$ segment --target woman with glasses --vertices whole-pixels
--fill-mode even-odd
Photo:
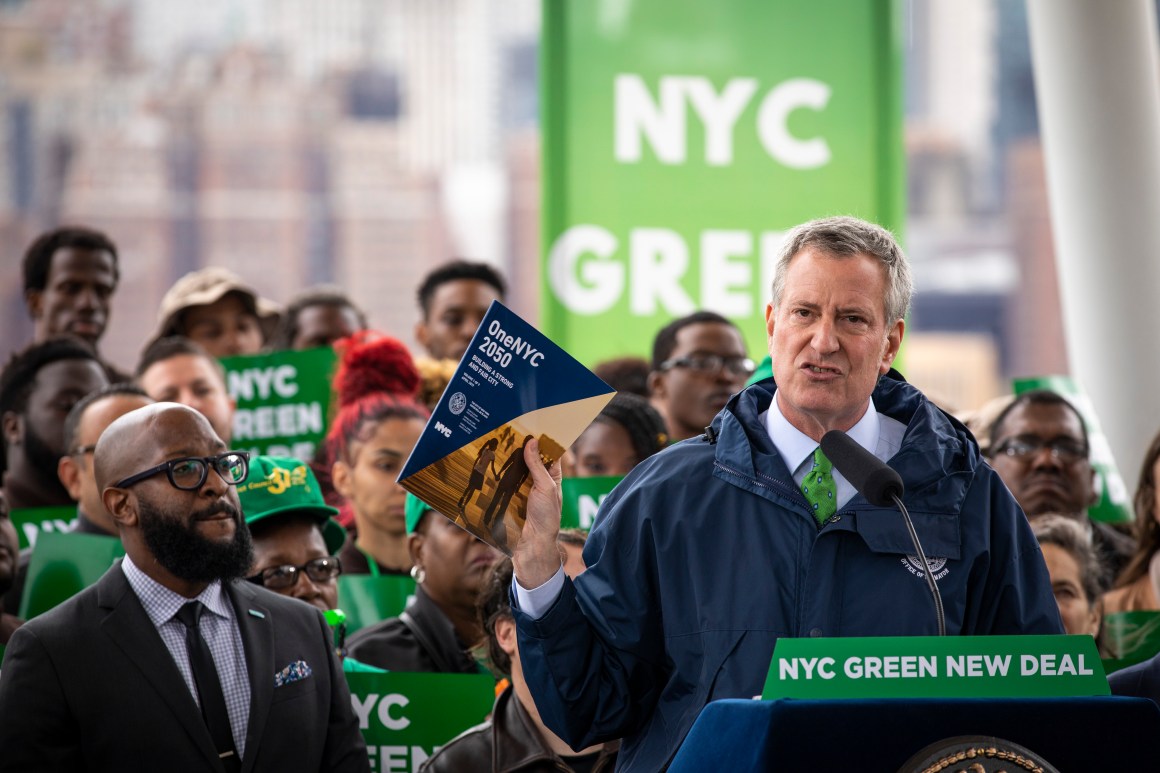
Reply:
[[[341,572],[341,564],[335,556],[345,542],[345,530],[331,517],[339,511],[325,504],[316,478],[304,462],[288,457],[258,456],[251,459],[249,476],[237,489],[243,513],[254,543],[254,560],[249,579],[275,592],[300,599],[317,607],[324,612],[337,607],[337,578]]]
[[[331,517],[339,511],[324,502],[318,482],[309,467],[302,460],[286,457],[258,456],[251,460],[249,477],[237,487],[243,513],[252,536],[254,557],[248,580],[273,592],[299,599],[320,609],[336,629],[336,648],[346,671],[381,671],[345,657],[345,638],[344,615],[338,608],[337,578],[342,572],[341,562],[336,554],[345,542],[345,530]]]

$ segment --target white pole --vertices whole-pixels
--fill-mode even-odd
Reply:
[[[1028,0],[1030,38],[1067,347],[1072,373],[1091,398],[1130,493],[1134,491],[1142,458],[1151,437],[1160,429],[1160,59],[1157,52],[1157,21],[1151,0]]]

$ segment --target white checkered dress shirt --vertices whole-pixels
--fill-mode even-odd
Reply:
[[[207,608],[199,623],[199,628],[210,649],[219,677],[239,758],[244,755],[251,692],[241,636],[232,605],[222,590],[221,583],[216,581],[195,598]],[[179,609],[193,599],[188,599],[156,582],[135,566],[126,555],[122,562],[122,570],[168,649],[195,701],[200,706],[186,645],[186,628],[175,616]]]

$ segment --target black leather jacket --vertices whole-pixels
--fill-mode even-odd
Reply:
[[[479,673],[483,671],[467,651],[467,646],[460,641],[450,620],[425,592],[421,586],[417,586],[414,598],[401,615],[363,629],[351,636],[347,643],[347,654],[363,663],[392,671],[443,673]]]
[[[514,689],[510,686],[497,697],[490,720],[466,731],[449,742],[425,762],[420,773],[475,773],[481,771],[496,773],[572,773],[573,769],[566,760],[552,752],[544,743],[533,722],[514,693]],[[603,744],[591,773],[613,770],[620,741]]]

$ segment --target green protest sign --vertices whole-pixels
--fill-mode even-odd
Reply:
[[[17,531],[20,550],[34,546],[41,533],[54,532],[59,533],[68,532],[76,522],[77,510],[75,505],[55,507],[21,508],[10,510],[10,518]]]
[[[1105,670],[1109,673],[1146,660],[1160,652],[1160,611],[1135,611],[1109,614],[1104,617],[1103,626],[1103,639],[1104,645],[1111,657],[1104,661]]]
[[[797,698],[822,699],[866,698],[1071,697],[1110,694],[1109,687],[1092,637],[1085,635],[1065,636],[884,637],[866,638],[782,638],[777,641],[762,699]]]
[[[488,675],[415,673],[394,672],[378,674],[352,672],[346,674],[351,693],[352,705],[368,748],[372,771],[387,773],[406,771],[412,773],[441,746],[463,731],[484,721],[494,701],[495,679]]]
[[[408,576],[388,575],[376,576],[351,574],[338,577],[338,596],[339,606],[346,615],[345,622],[348,636],[358,630],[386,619],[396,617],[404,610],[415,589],[415,581]]]
[[[643,0],[625,5],[547,0],[543,4],[541,95],[543,142],[543,252],[541,325],[544,332],[585,364],[625,354],[645,354],[656,331],[672,319],[702,308],[717,311],[738,323],[753,354],[766,350],[764,307],[769,300],[773,260],[786,228],[825,215],[852,214],[899,230],[904,212],[901,65],[901,14],[896,0],[722,0],[700,3]]]
[[[32,553],[20,607],[20,616],[29,619],[49,610],[97,581],[117,559],[126,554],[121,541],[114,537],[91,534],[44,532],[39,537]]]
[[[237,407],[234,415],[232,446],[259,454],[287,456],[309,461],[326,432],[331,391],[331,378],[336,358],[333,348],[325,347],[298,351],[283,351],[257,355],[229,357],[220,360],[226,370],[227,388]]]
[[[1093,405],[1087,395],[1070,376],[1048,376],[1034,378],[1016,379],[1013,383],[1013,392],[1017,394],[1037,389],[1045,389],[1064,396],[1079,412],[1083,418],[1088,434],[1091,466],[1097,473],[1096,482],[1098,498],[1095,505],[1088,509],[1088,515],[1093,520],[1114,523],[1128,523],[1135,519],[1130,495],[1116,464],[1109,442],[1101,427]]]
[[[592,528],[600,505],[604,499],[623,478],[623,476],[596,476],[579,478],[566,477],[562,479],[562,493],[563,505],[561,519],[561,528],[580,528],[588,530]]]

